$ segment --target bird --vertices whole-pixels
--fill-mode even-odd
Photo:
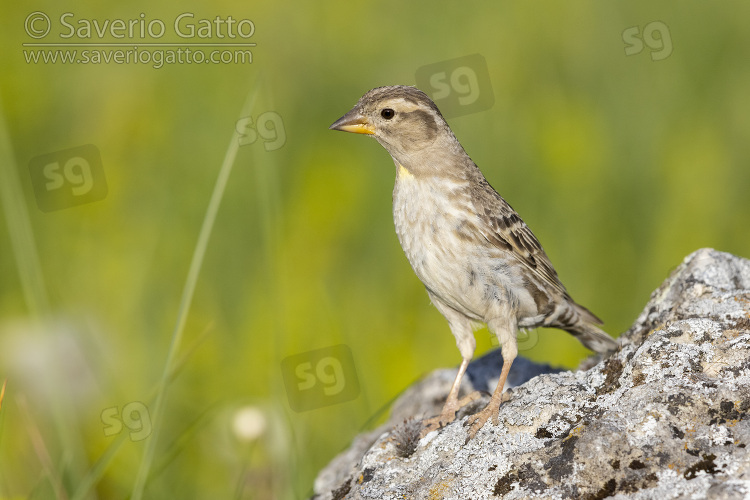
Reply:
[[[513,208],[491,185],[461,145],[436,105],[424,92],[413,86],[395,85],[374,88],[363,95],[351,110],[333,123],[328,129],[366,135],[375,139],[390,155],[395,165],[396,176],[393,194],[393,218],[398,239],[412,268],[425,287],[431,303],[445,317],[455,338],[462,360],[440,415],[424,420],[422,437],[453,422],[457,411],[480,396],[476,391],[458,400],[460,384],[476,348],[474,330],[483,324],[498,338],[503,360],[499,381],[487,405],[466,420],[469,442],[490,418],[497,425],[506,379],[518,352],[516,335],[521,328],[554,327],[571,333],[586,347],[598,353],[610,353],[617,349],[618,343],[598,326],[603,321],[571,298],[537,238]]]

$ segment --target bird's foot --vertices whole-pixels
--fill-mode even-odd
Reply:
[[[437,430],[444,427],[454,421],[456,417],[456,412],[468,404],[480,398],[483,394],[478,391],[475,391],[457,401],[457,399],[447,401],[442,410],[440,415],[422,421],[423,429],[420,435],[421,439],[434,430]]]
[[[474,438],[477,433],[491,417],[494,425],[498,425],[499,408],[501,403],[510,399],[510,394],[506,392],[502,394],[502,397],[497,401],[493,398],[484,409],[469,417],[464,425],[469,427],[468,438],[467,436],[466,443],[467,443]]]

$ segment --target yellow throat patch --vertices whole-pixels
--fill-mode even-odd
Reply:
[[[398,166],[398,177],[401,178],[413,178],[414,176],[412,173],[407,170],[404,166],[399,163]]]

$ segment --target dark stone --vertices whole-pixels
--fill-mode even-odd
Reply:
[[[575,436],[571,436],[564,440],[560,445],[561,453],[548,461],[544,467],[548,472],[550,477],[556,481],[560,481],[565,477],[571,474],[573,470],[575,444],[579,438]]]
[[[369,482],[374,476],[375,469],[372,467],[368,467],[363,470],[361,482],[364,483]]]
[[[714,461],[716,459],[716,455],[708,454],[703,456],[703,460],[700,461],[689,467],[684,473],[684,477],[689,480],[695,478],[698,471],[703,471],[709,474],[715,474],[720,471],[716,470],[716,465]]]
[[[332,500],[343,500],[350,491],[351,489],[351,479],[348,479],[341,484],[339,488],[338,488],[332,492]]]
[[[595,494],[585,497],[588,500],[601,500],[615,495],[617,484],[616,480],[613,478],[607,481]]]

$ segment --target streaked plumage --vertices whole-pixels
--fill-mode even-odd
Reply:
[[[472,326],[484,322],[499,339],[505,361],[500,382],[487,408],[472,418],[472,437],[491,415],[496,418],[505,378],[517,353],[516,336],[518,328],[554,327],[569,331],[591,350],[604,353],[617,348],[616,342],[595,325],[602,323],[597,317],[570,297],[536,237],[507,202],[492,188],[458,141],[433,102],[421,90],[406,86],[379,87],[366,93],[351,110],[329,128],[371,135],[390,153],[396,166],[396,180],[393,195],[393,212],[397,236],[412,267],[425,286],[434,305],[447,319],[464,359],[442,414],[428,423],[428,431],[452,421],[461,403],[457,400],[458,386],[475,348]]]

